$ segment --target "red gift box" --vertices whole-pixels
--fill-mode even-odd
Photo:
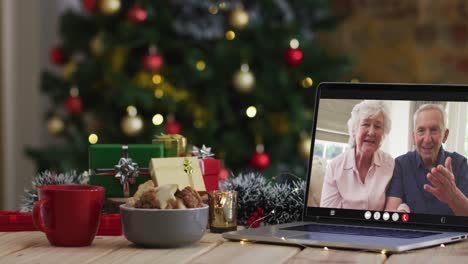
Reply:
[[[98,230],[96,235],[101,236],[118,236],[122,235],[122,227],[120,218],[120,214],[116,213],[117,214],[104,214],[101,216],[100,223]]]
[[[34,225],[31,212],[22,212],[8,211],[0,210],[0,232],[28,231],[37,231],[37,229]],[[120,218],[120,214],[101,214],[100,224],[96,235],[105,236],[117,236],[122,235],[122,228]]]
[[[0,210],[0,232],[23,231],[35,231],[37,230],[32,221],[32,213],[8,211]]]
[[[218,185],[219,180],[218,176],[220,171],[220,160],[218,159],[208,158],[206,159],[201,159],[200,161],[200,165],[203,176],[203,180],[204,180],[206,191],[218,190],[219,188],[219,183]]]

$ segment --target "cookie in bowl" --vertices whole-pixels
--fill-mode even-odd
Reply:
[[[179,190],[177,184],[166,184],[155,188],[150,181],[139,186],[139,190],[135,193],[134,197],[128,199],[126,204],[120,206],[121,219],[124,233],[126,239],[140,246],[147,247],[158,247],[165,248],[178,247],[191,244],[201,239],[206,230],[208,220],[209,206],[203,203],[198,193],[190,187]]]

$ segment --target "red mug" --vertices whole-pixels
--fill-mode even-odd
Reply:
[[[97,232],[104,200],[105,189],[100,186],[72,184],[70,185],[64,184],[62,185],[44,185],[38,187],[38,191],[39,201],[33,206],[33,222],[37,229],[45,233],[51,245],[58,246],[89,246],[92,242]]]

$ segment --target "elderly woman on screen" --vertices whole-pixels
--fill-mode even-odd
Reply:
[[[384,138],[389,132],[391,128],[391,122],[386,105],[381,101],[364,100],[353,107],[350,118],[347,123],[350,136],[349,142],[350,148],[329,162],[326,169],[322,191],[320,207],[355,209],[368,210],[383,210],[385,205],[386,198],[385,194],[387,186],[392,176],[394,165],[394,159],[388,154],[379,149]]]

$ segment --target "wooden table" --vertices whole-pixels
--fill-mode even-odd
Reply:
[[[223,264],[232,263],[266,263],[270,264],[277,263],[409,263],[413,264],[420,263],[466,263],[468,259],[468,241],[447,245],[443,247],[435,247],[386,256],[384,254],[351,250],[341,250],[293,246],[284,246],[267,244],[234,242],[225,240],[218,234],[206,233],[201,241],[189,246],[175,249],[150,249],[136,247],[122,236],[97,236],[91,246],[70,248],[50,246],[44,234],[38,232],[8,232],[0,233],[0,263],[132,263],[219,263]]]

